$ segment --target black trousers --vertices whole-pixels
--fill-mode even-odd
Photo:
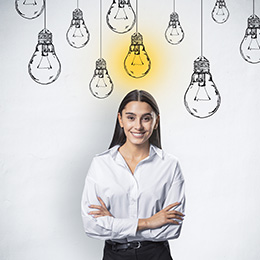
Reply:
[[[172,260],[172,259],[169,246],[168,241],[167,241],[163,243],[153,243],[149,244],[137,249],[117,250],[112,250],[111,246],[110,246],[106,244],[105,243],[103,260]]]

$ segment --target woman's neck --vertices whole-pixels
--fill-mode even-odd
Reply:
[[[119,150],[123,155],[125,157],[132,160],[139,160],[144,158],[148,156],[149,154],[150,148],[150,144],[148,140],[146,143],[139,145],[135,145],[131,143],[126,141],[126,143],[122,145],[119,149]]]

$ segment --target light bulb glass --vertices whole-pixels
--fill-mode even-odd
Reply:
[[[260,62],[260,20],[258,16],[254,15],[253,15],[248,18],[248,27],[247,27],[245,35],[241,43],[240,48],[240,52],[242,56],[246,61],[250,63],[255,64]]]
[[[117,33],[125,33],[131,30],[133,27],[135,23],[136,17],[130,2],[130,0],[113,0],[113,2],[107,14],[107,23],[111,30],[112,30]]]
[[[131,44],[129,48],[129,51],[124,61],[124,67],[126,71],[131,77],[138,78],[144,77],[149,71],[151,67],[151,61],[147,53],[143,44],[143,38],[141,34],[139,33],[134,33],[131,38]]]
[[[221,102],[221,98],[219,92],[216,87],[213,81],[212,76],[209,69],[209,61],[205,57],[201,56],[194,61],[194,72],[191,78],[191,82],[184,96],[184,103],[186,108],[190,114],[196,117],[201,118],[206,118],[213,115],[217,111],[219,107]]]
[[[226,4],[224,0],[217,0],[214,7],[212,12],[212,16],[213,20],[217,23],[224,23],[228,20],[229,16],[229,12],[227,8]]]
[[[90,36],[89,32],[87,28],[83,19],[83,12],[78,8],[73,11],[73,18],[71,22],[71,24],[67,32],[66,37],[67,35],[67,40],[72,47],[77,48],[81,48],[85,46],[88,43]]]
[[[170,15],[170,20],[167,30],[166,28],[165,36],[167,41],[171,44],[176,45],[180,43],[184,38],[184,32],[180,24],[178,13],[174,12]]]
[[[89,85],[91,93],[96,97],[102,99],[106,98],[107,97],[112,93],[113,89],[113,83],[108,73],[108,71],[106,67],[106,61],[102,58],[101,58],[96,61],[96,67],[94,73],[94,75]]]
[[[38,36],[38,43],[35,51],[29,63],[28,67],[28,71],[33,80],[38,83],[44,85],[49,84],[55,81],[59,77],[61,70],[61,65],[59,60],[55,53],[54,46],[52,43],[52,34],[48,29],[43,29]]]
[[[44,8],[44,0],[15,0],[15,7],[19,15],[20,15],[24,18],[29,19],[33,19],[39,16],[42,12]]]

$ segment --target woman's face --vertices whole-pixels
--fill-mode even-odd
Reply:
[[[153,132],[153,130],[157,128],[159,121],[159,116],[156,115],[152,108],[149,104],[145,102],[135,101],[130,101],[125,107],[122,112],[122,116],[118,112],[118,117],[120,125],[124,130],[126,137],[126,142],[129,142],[133,144],[138,145],[146,143],[149,139]]]

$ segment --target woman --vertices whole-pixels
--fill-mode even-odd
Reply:
[[[182,224],[185,200],[184,191],[184,181],[179,164],[176,158],[161,149],[160,130],[160,118],[158,106],[153,97],[146,91],[134,90],[127,94],[120,104],[113,138],[108,150],[94,157],[87,175],[82,198],[82,215],[84,228],[87,235],[91,237],[106,240],[103,260],[135,260],[139,259],[156,260],[171,260],[168,239],[173,239],[179,236]]]

